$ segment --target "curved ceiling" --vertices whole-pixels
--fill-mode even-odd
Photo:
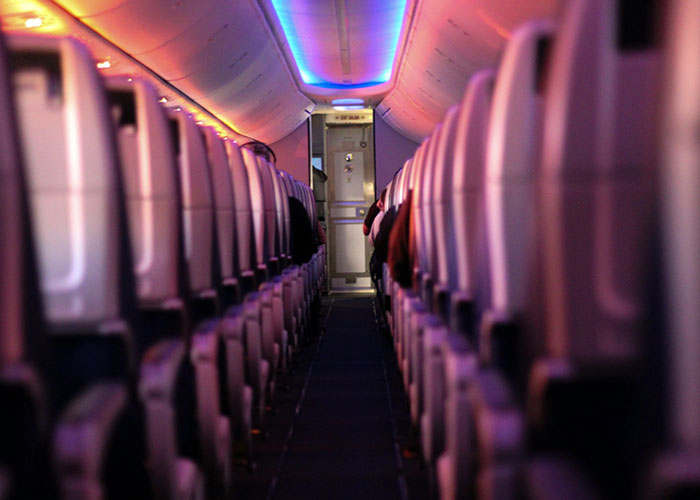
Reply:
[[[241,134],[268,142],[273,142],[287,135],[306,119],[313,109],[314,103],[299,90],[257,1],[208,0],[55,0],[63,7],[85,24],[109,40],[215,114]]]
[[[528,18],[557,17],[559,0],[92,0],[6,0],[10,3],[56,4],[209,111],[240,134],[272,143],[295,130],[317,106],[324,109],[336,98],[359,97],[379,112],[390,126],[416,142],[424,138],[442,118],[451,105],[460,102],[469,77],[479,68],[495,65],[512,29]],[[307,59],[299,66],[294,45],[309,47]],[[281,6],[287,15],[292,31],[275,9]],[[397,22],[397,12],[404,12],[402,24]],[[385,62],[394,52],[391,64]],[[381,82],[390,73],[389,82]]]
[[[377,108],[378,113],[397,131],[417,142],[426,136],[443,117],[451,105],[460,102],[470,76],[479,69],[496,65],[505,43],[513,29],[527,19],[557,16],[560,2],[555,0],[431,0],[421,0],[418,4],[396,83]]]

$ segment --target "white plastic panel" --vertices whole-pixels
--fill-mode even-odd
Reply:
[[[119,228],[116,210],[117,204],[116,178],[118,171],[116,148],[101,82],[89,54],[75,41],[68,39],[17,37],[10,39],[10,48],[14,53],[39,52],[59,59],[58,67],[30,64],[17,69],[13,76],[22,146],[25,157],[30,206],[47,318],[52,323],[92,323],[115,317],[119,314]]]
[[[252,271],[255,263],[255,257],[254,234],[250,191],[247,171],[241,151],[233,141],[227,140],[226,145],[234,195],[236,222],[236,238],[239,272]]]
[[[244,148],[241,152],[242,154],[247,173],[251,204],[255,246],[256,264],[260,266],[266,264],[268,253],[267,245],[265,237],[264,189],[262,183],[262,179],[257,164],[256,155],[249,150]]]
[[[121,164],[126,193],[133,261],[139,299],[148,302],[167,300],[178,295],[178,252],[179,244],[178,227],[179,221],[176,167],[165,110],[160,105],[154,88],[146,82],[138,79],[131,82],[122,77],[113,77],[106,80],[108,92],[128,93],[133,97],[135,109],[135,124],[117,126]],[[116,110],[112,103],[112,117],[118,119],[123,110]]]
[[[538,46],[541,40],[548,39],[554,34],[554,22],[541,20],[529,22],[518,28],[507,45],[497,77],[494,91],[488,140],[485,193],[487,220],[487,232],[490,261],[491,306],[498,317],[510,317],[524,306],[528,272],[532,263],[535,240],[536,178],[539,168],[542,139],[542,95],[537,88]]]
[[[214,198],[215,213],[221,274],[223,279],[232,277],[234,273],[234,258],[235,218],[235,206],[233,196],[232,178],[228,163],[228,158],[224,143],[213,128],[207,127],[202,130],[204,135],[208,154],[210,176],[212,180],[212,190]]]
[[[610,0],[571,0],[553,46],[546,94],[540,207],[543,216],[542,263],[544,272],[547,350],[552,357],[566,357],[579,365],[615,364],[637,361],[646,343],[647,297],[646,286],[653,254],[654,225],[656,146],[657,117],[654,102],[661,73],[656,49],[620,50],[617,44],[617,2]]]
[[[213,205],[206,149],[201,135],[193,119],[183,112],[171,112],[171,119],[176,120],[178,128],[180,181],[185,245],[185,257],[187,261],[191,292],[196,293],[210,288],[212,275],[212,251]]]
[[[431,199],[427,202],[432,223],[429,227],[435,228],[432,243],[433,247],[431,269],[435,282],[444,285],[448,284],[450,272],[450,258],[449,251],[454,247],[451,238],[453,224],[451,209],[451,200],[453,177],[453,157],[458,125],[459,108],[455,106],[447,113],[444,124],[444,132],[440,137],[436,154],[434,179]]]
[[[277,240],[277,225],[276,202],[273,181],[269,163],[259,155],[256,159],[258,168],[261,178],[263,191],[264,219],[266,242],[269,253],[269,257],[277,256],[279,250],[276,246]]]
[[[669,358],[671,362],[673,436],[678,443],[697,449],[700,445],[700,395],[696,388],[700,386],[700,367],[697,361],[700,357],[700,316],[697,311],[700,299],[700,217],[698,213],[700,186],[700,142],[695,132],[700,115],[700,65],[695,53],[700,43],[700,32],[697,28],[700,17],[700,1],[675,0],[669,16],[669,76],[666,82],[662,149],[664,190],[663,196],[665,239],[665,260],[669,270],[667,282],[669,315],[671,334]]]
[[[485,217],[483,195],[486,154],[491,97],[495,74],[492,69],[485,69],[474,75],[470,81],[460,108],[457,127],[457,137],[455,143],[454,157],[452,205],[454,253],[455,261],[451,268],[457,271],[451,274],[451,288],[457,288],[470,296],[474,295],[476,284],[476,265],[480,250],[479,246],[483,244],[479,239],[485,229]]]

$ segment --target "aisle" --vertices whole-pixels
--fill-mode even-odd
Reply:
[[[394,499],[399,500],[427,498],[426,475],[413,451],[416,444],[409,439],[408,408],[389,335],[377,328],[372,296],[338,295],[323,298],[322,321],[327,326],[319,339],[313,340],[303,350],[287,389],[279,392],[277,401],[278,415],[268,417],[267,439],[256,435],[256,471],[251,474],[241,467],[234,468],[236,498],[279,500],[372,499]]]
[[[407,499],[406,484],[402,469],[403,463],[401,451],[395,440],[396,426],[392,412],[390,384],[386,366],[385,342],[376,328],[371,296],[341,296],[332,299],[325,333],[321,339],[308,376],[306,388],[285,457],[281,465],[273,499],[362,499]]]

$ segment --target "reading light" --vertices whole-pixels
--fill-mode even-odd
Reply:
[[[360,98],[338,98],[340,99],[336,99],[332,100],[332,104],[335,105],[353,105],[364,104],[364,100]]]
[[[43,22],[41,18],[39,17],[32,17],[25,20],[24,24],[26,28],[37,28],[41,26],[42,26]]]
[[[160,98],[158,102],[163,103],[167,103],[168,101],[167,97],[164,96]]]
[[[105,60],[97,63],[96,66],[99,69],[107,69],[111,67],[111,63],[109,60]]]
[[[195,122],[197,126],[198,125],[203,125],[204,123],[204,121],[200,120],[199,120]]]

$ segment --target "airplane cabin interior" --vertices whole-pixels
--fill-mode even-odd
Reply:
[[[272,499],[525,500],[700,499],[700,0],[0,0],[0,500],[195,500]]]

